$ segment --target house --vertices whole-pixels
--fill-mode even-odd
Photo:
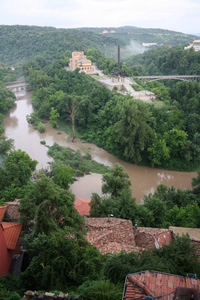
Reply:
[[[104,254],[109,253],[113,253],[117,252],[124,251],[128,253],[133,251],[138,252],[141,248],[137,247],[134,238],[134,229],[131,221],[112,217],[106,218],[86,218],[86,229],[87,233],[86,240],[93,245],[98,248],[100,252]]]
[[[188,278],[181,276],[169,274],[153,271],[143,271],[136,273],[127,275],[125,281],[123,295],[122,299],[127,300],[132,299],[130,300],[139,299],[163,299],[168,300],[177,299],[199,299],[200,287],[200,281],[193,278]]]
[[[131,221],[112,217],[106,218],[87,218],[86,223],[86,227],[87,235],[86,240],[99,249],[102,254],[109,253],[119,252],[123,250],[128,253],[133,251],[137,252],[141,251],[145,249],[154,248],[160,248],[164,244],[168,245],[173,238],[172,231],[168,229],[151,228],[141,227],[134,228]]]
[[[183,48],[186,50],[192,48],[194,48],[195,51],[200,51],[200,40],[195,40],[191,43],[190,44],[190,45],[186,47]]]
[[[80,71],[83,72],[87,73],[91,73],[95,71],[95,66],[93,66],[91,61],[86,58],[83,51],[79,51],[81,52],[72,52],[72,58],[71,58],[69,63],[69,67],[71,70],[75,70],[76,68],[80,68]]]
[[[112,253],[123,251],[127,253],[133,251],[137,253],[146,249],[150,249],[154,248],[158,249],[165,245],[169,245],[170,241],[172,241],[176,235],[180,235],[188,233],[193,244],[197,246],[197,253],[199,256],[199,262],[200,260],[200,229],[189,228],[171,227],[168,229],[141,227],[134,226],[130,220],[119,219],[121,218],[107,217],[109,218],[87,218],[85,222],[85,228],[87,232],[86,240],[94,246],[98,248],[100,252],[104,254],[109,253],[114,254]],[[75,201],[76,207],[80,214],[87,216],[89,215],[89,200],[85,199],[77,198]]]
[[[159,45],[156,43],[144,43],[143,41],[142,45],[143,47],[147,47],[152,48],[156,47]]]
[[[102,34],[104,34],[108,33],[108,30],[104,30],[103,29]]]
[[[152,228],[144,227],[138,227],[135,233],[135,241],[137,246],[140,247],[147,249],[148,248],[161,248],[163,244],[164,244],[168,245],[171,240],[173,239],[173,235],[171,230],[169,229]]]
[[[80,215],[85,216],[89,216],[90,214],[90,210],[91,208],[89,204],[92,201],[88,199],[78,198],[76,198],[75,201],[75,207],[80,214]]]
[[[18,209],[20,205],[20,199],[16,199],[12,202],[7,202],[6,201],[5,206],[7,206],[7,213],[12,221],[16,221],[18,220],[20,215],[18,211]]]
[[[3,222],[3,220],[7,210],[7,206],[1,206],[0,209],[0,277],[2,277],[6,275],[10,270],[12,263],[13,257],[20,254],[20,248],[18,240],[22,229],[23,223]]]

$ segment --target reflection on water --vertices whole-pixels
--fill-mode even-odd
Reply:
[[[174,177],[172,174],[167,174],[163,172],[161,173],[158,172],[157,176],[158,174],[158,178],[157,185],[158,185],[162,184],[164,181],[167,182],[173,181]]]
[[[13,109],[12,109],[5,119],[4,125],[5,129],[5,135],[9,138],[15,139],[14,140],[15,149],[21,149],[29,154],[32,159],[36,159],[38,162],[37,169],[48,167],[48,162],[52,161],[52,158],[47,155],[48,148],[40,144],[41,140],[45,140],[47,145],[51,146],[55,142],[62,146],[69,147],[75,150],[83,148],[90,148],[93,160],[111,167],[116,163],[120,163],[128,174],[131,182],[132,194],[136,199],[139,204],[145,194],[154,193],[158,185],[162,183],[170,187],[173,185],[176,188],[186,189],[191,188],[191,179],[196,176],[196,172],[191,173],[170,171],[163,170],[146,167],[140,167],[123,161],[111,155],[104,150],[91,143],[83,143],[77,139],[75,143],[72,143],[67,134],[63,132],[60,134],[48,124],[46,124],[46,133],[40,133],[27,123],[26,116],[33,112],[31,101],[31,93],[24,90],[16,91],[17,102],[16,100],[17,106]],[[101,195],[101,175],[97,174],[91,174],[79,179],[78,181],[73,184],[71,188],[76,197],[85,198],[90,198],[92,193],[95,192]]]
[[[102,180],[101,182],[102,175],[94,173],[93,174],[87,175],[78,179],[72,186],[71,189],[74,194],[79,198],[83,198],[90,199],[92,194],[94,192],[101,196],[103,196],[102,191],[101,193]]]

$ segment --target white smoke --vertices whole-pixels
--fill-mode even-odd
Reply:
[[[126,55],[135,55],[144,53],[147,49],[143,46],[137,42],[133,40],[134,41],[130,41],[130,44],[125,47]]]

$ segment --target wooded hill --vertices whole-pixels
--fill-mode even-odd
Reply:
[[[0,62],[9,65],[21,63],[39,56],[44,56],[46,60],[51,61],[61,57],[67,50],[72,51],[85,51],[91,48],[95,48],[101,51],[105,56],[109,48],[116,47],[120,43],[118,39],[97,34],[91,32],[72,29],[58,29],[51,27],[24,26],[18,25],[10,26],[4,25],[0,25]]]
[[[108,33],[102,35],[109,37],[114,37],[119,39],[124,42],[122,43],[128,44],[133,40],[138,42],[139,43],[156,43],[166,45],[166,44],[177,45],[188,43],[189,43],[198,37],[194,36],[196,35],[190,35],[183,33],[164,29],[146,28],[141,28],[133,26],[125,26],[121,27],[105,27],[99,28],[95,27],[91,28],[85,27],[87,28],[79,28],[79,30],[83,31],[90,31],[98,34],[102,33],[103,29],[108,31]],[[115,31],[115,33],[110,33],[110,31]]]
[[[0,25],[0,62],[9,65],[23,63],[38,56],[44,56],[46,60],[51,61],[61,57],[67,50],[72,51],[77,51],[90,49],[94,48],[100,51],[104,56],[112,56],[113,53],[116,59],[117,57],[117,44],[124,48],[127,45],[133,40],[140,43],[145,42],[155,42],[159,44],[172,44],[172,45],[189,43],[197,37],[194,36],[172,31],[160,29],[147,29],[128,26],[127,27],[113,28],[106,29],[110,30],[115,30],[117,33],[100,34],[105,28],[90,28],[68,29],[57,29],[53,27],[41,27],[37,26],[15,25],[11,26],[5,25]]]

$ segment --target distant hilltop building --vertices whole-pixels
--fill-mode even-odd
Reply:
[[[190,45],[186,47],[183,48],[186,50],[192,48],[194,48],[195,51],[200,51],[200,40],[195,40],[191,43],[190,44]]]
[[[16,69],[13,67],[6,67],[0,66],[0,69],[9,69],[9,68],[13,71]]]
[[[102,34],[111,33],[116,33],[116,31],[114,30],[107,31],[109,30],[104,30],[103,29]]]
[[[86,56],[83,51],[79,51],[81,52],[72,52],[72,58],[70,60],[69,67],[71,70],[75,70],[76,68],[80,68],[81,72],[90,73],[95,71],[95,66],[93,66],[91,61],[86,58]]]

